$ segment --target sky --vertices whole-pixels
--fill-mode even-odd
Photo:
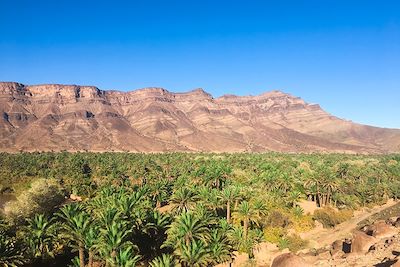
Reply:
[[[311,103],[318,103],[327,111],[339,117],[361,123],[383,127],[400,128],[400,1],[370,0],[356,1],[331,0],[229,1],[219,0],[185,1],[163,0],[123,1],[59,0],[55,1],[27,0],[0,0],[0,81],[13,81],[29,84],[58,83],[63,84],[95,85],[101,89],[114,89],[126,91],[146,87],[162,87],[174,92],[181,92],[201,87],[215,97],[225,94],[255,95],[272,90],[279,90],[298,96]]]

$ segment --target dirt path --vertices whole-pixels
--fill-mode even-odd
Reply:
[[[378,213],[399,203],[399,201],[395,201],[391,200],[384,205],[375,207],[371,209],[358,211],[354,212],[354,216],[349,220],[340,224],[333,228],[327,229],[320,229],[316,228],[312,230],[301,235],[303,239],[309,240],[309,248],[319,248],[324,247],[333,243],[334,241],[350,237],[350,235],[353,229],[357,228],[358,223],[364,220],[373,215]]]

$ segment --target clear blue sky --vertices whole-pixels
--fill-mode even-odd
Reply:
[[[370,0],[359,1],[325,0],[261,1],[194,1],[152,0],[132,1],[65,1],[61,0],[39,1],[0,0],[0,81],[16,81],[28,84],[57,83],[95,85],[102,89],[130,90],[150,86],[164,87],[172,91],[184,91],[201,86],[216,97],[226,93],[246,95],[277,89],[300,96],[309,102],[318,103],[328,111],[340,117],[372,125],[400,128],[400,1]]]

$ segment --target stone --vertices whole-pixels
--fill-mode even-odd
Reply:
[[[376,237],[378,239],[384,239],[392,237],[398,233],[398,230],[394,227],[390,225],[389,225],[384,221],[379,221],[375,223],[374,223],[371,228],[372,232],[372,236]]]
[[[74,201],[80,201],[78,202],[82,201],[82,197],[79,196],[74,194],[71,194],[70,197],[71,200]]]
[[[365,233],[361,231],[354,231],[351,246],[351,252],[354,253],[364,253],[368,252],[371,247],[375,244],[376,244],[377,240],[375,237],[370,236]]]
[[[280,255],[275,258],[274,259],[271,265],[271,267],[310,267],[312,266],[308,263],[302,258],[292,253],[285,253]]]

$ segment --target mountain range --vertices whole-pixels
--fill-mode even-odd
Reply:
[[[64,85],[54,84],[28,86],[13,82],[0,82],[0,151],[12,152],[23,151],[119,151],[144,152],[189,151],[226,152],[262,152],[269,151],[292,152],[387,153],[400,151],[400,130],[374,127],[359,124],[333,116],[325,111],[317,104],[309,104],[300,98],[278,91],[271,91],[255,96],[246,96],[226,95],[214,98],[202,89],[197,89],[183,93],[174,93],[162,88],[147,88],[126,92],[111,90],[101,90],[93,86]]]

